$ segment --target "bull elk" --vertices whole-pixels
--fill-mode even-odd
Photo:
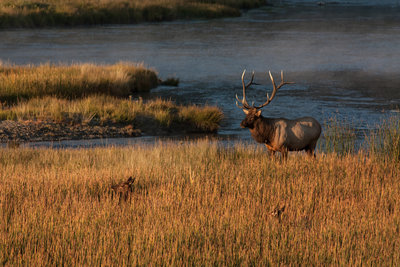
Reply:
[[[288,151],[298,151],[305,150],[309,156],[315,156],[315,148],[319,137],[321,133],[321,126],[318,121],[311,117],[306,117],[298,118],[293,120],[284,118],[266,118],[261,115],[261,109],[269,104],[274,98],[278,90],[283,86],[289,84],[294,84],[291,82],[284,82],[283,77],[283,71],[281,71],[281,83],[277,87],[270,71],[269,74],[273,87],[273,91],[271,96],[267,95],[267,100],[261,106],[249,105],[246,100],[246,89],[253,84],[254,76],[254,71],[250,81],[246,86],[244,79],[246,70],[244,70],[242,75],[243,97],[241,101],[236,94],[237,101],[241,102],[241,107],[236,101],[236,105],[243,110],[246,115],[245,119],[240,124],[242,128],[249,128],[251,135],[256,142],[260,143],[264,143],[273,156],[276,152],[281,152],[283,159],[287,158]]]

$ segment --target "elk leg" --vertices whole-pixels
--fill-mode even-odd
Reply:
[[[288,150],[286,149],[284,149],[282,150],[281,151],[282,158],[285,162],[287,160],[288,154]]]
[[[267,147],[267,148],[272,158],[273,157],[274,157],[276,151],[275,150],[274,151],[272,147],[267,144],[264,145]]]
[[[306,151],[309,156],[315,158],[316,158],[315,148],[316,146],[316,142],[315,142],[311,144],[307,147],[306,146]]]
[[[307,155],[311,158],[315,158],[316,157],[314,151],[312,149],[308,148],[306,150]]]

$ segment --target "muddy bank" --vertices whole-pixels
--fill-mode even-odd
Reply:
[[[51,141],[74,140],[90,139],[113,138],[118,138],[137,137],[149,135],[156,136],[166,136],[179,134],[202,133],[207,133],[203,130],[198,129],[194,126],[189,124],[173,125],[166,127],[155,124],[141,127],[141,129],[136,128],[132,125],[114,123],[92,124],[83,124],[47,121],[16,121],[6,120],[0,122],[0,143],[6,143],[10,146],[17,146],[22,143],[29,142]]]
[[[7,120],[0,122],[0,142],[4,143],[11,142],[20,143],[24,142],[47,141],[69,140],[78,139],[87,139],[111,137],[134,137],[141,136],[141,131],[132,127],[131,125],[120,125],[116,124],[112,125],[98,125],[78,124],[58,123],[49,121],[45,122],[29,121],[20,122]]]

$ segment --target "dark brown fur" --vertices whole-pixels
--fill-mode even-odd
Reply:
[[[119,184],[111,186],[112,191],[113,189],[114,194],[118,195],[120,201],[122,200],[127,201],[127,200],[130,196],[133,190],[133,187],[132,187],[135,180],[135,178],[129,177],[128,180]]]
[[[246,117],[241,123],[240,126],[243,128],[249,128],[251,135],[256,142],[261,143],[270,143],[270,140],[273,140],[274,134],[274,119],[266,118],[260,115],[261,116],[256,116],[255,114],[251,114],[249,113]]]

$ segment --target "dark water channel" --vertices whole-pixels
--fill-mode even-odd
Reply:
[[[386,117],[397,114],[400,103],[400,7],[394,1],[392,5],[372,5],[367,6],[332,4],[322,6],[312,5],[287,5],[263,8],[246,12],[242,17],[207,21],[175,22],[121,26],[106,26],[66,29],[0,30],[0,61],[20,64],[52,62],[72,63],[76,62],[114,63],[120,61],[144,62],[148,66],[155,68],[163,78],[177,76],[181,82],[179,87],[160,87],[141,97],[147,98],[160,97],[174,100],[180,103],[210,104],[220,106],[226,115],[219,133],[224,136],[233,136],[249,142],[249,132],[239,127],[243,114],[235,105],[235,94],[241,95],[241,75],[243,70],[255,70],[257,86],[250,88],[247,96],[248,101],[263,102],[266,92],[272,89],[267,73],[270,69],[278,81],[280,69],[284,70],[286,80],[297,83],[282,88],[272,103],[262,111],[264,116],[293,118],[303,116],[313,116],[322,123],[333,117],[340,121],[347,121],[359,132],[373,128]]]

